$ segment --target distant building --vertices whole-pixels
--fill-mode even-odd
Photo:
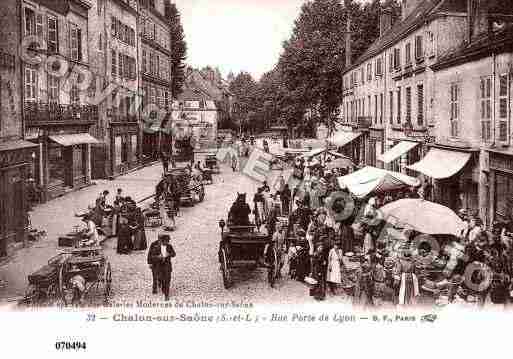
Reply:
[[[175,136],[178,140],[187,135],[191,137],[193,147],[197,149],[215,147],[217,138],[218,118],[218,111],[214,99],[197,87],[189,87],[185,85],[183,90],[173,105],[172,119],[173,127],[177,128]]]

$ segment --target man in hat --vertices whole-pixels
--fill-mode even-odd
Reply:
[[[292,220],[292,224],[293,223],[299,222],[301,228],[306,232],[308,228],[309,222],[310,224],[310,219],[313,213],[309,207],[305,206],[305,203],[301,200],[297,200],[296,202],[297,206],[296,210],[294,210],[291,216]]]
[[[174,248],[170,243],[170,234],[159,234],[158,240],[152,243],[149,249],[147,261],[151,269],[153,278],[153,294],[157,294],[157,289],[160,284],[160,286],[167,302],[169,300],[170,282],[171,281],[172,265],[171,258],[175,257],[176,255]]]

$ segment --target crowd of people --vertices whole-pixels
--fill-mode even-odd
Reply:
[[[298,159],[294,165],[301,170],[301,180],[292,190],[281,175],[272,188],[264,181],[253,197],[253,205],[242,212],[244,216],[253,214],[254,223],[258,230],[265,230],[273,240],[279,255],[280,269],[287,258],[290,278],[309,284],[309,294],[317,300],[323,300],[329,295],[350,297],[353,303],[368,306],[375,306],[383,303],[406,305],[421,303],[432,303],[446,304],[458,301],[482,305],[487,301],[497,304],[509,303],[512,288],[510,278],[513,273],[513,226],[494,224],[492,232],[487,232],[477,215],[459,211],[465,227],[460,236],[436,236],[442,250],[434,256],[431,248],[418,245],[416,238],[423,234],[405,226],[391,226],[382,219],[376,220],[376,210],[389,203],[404,198],[417,198],[430,199],[432,189],[427,185],[383,193],[373,193],[363,200],[355,197],[346,189],[339,186],[337,178],[355,169],[328,169],[328,161],[318,161],[311,159]],[[342,221],[335,220],[333,214],[337,206],[327,207],[327,199],[333,191],[345,191],[354,201],[355,207],[352,215]],[[465,278],[470,264],[482,269],[473,273],[471,278]],[[343,209],[346,203],[336,203]],[[489,280],[489,285],[482,284]]]
[[[94,206],[90,206],[88,213],[81,216],[87,227],[83,233],[85,239],[83,245],[99,245],[102,238],[113,237],[117,237],[117,254],[129,254],[133,251],[147,250],[147,242],[145,230],[145,218],[142,210],[130,196],[124,196],[122,188],[118,188],[116,195],[111,204],[108,203],[109,191],[103,191],[96,200]]]

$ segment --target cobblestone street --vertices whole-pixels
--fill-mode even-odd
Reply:
[[[276,303],[299,304],[309,300],[308,289],[304,284],[288,279],[285,275],[273,289],[268,284],[265,270],[241,270],[234,273],[235,286],[228,290],[224,289],[217,255],[220,237],[218,219],[225,218],[237,192],[247,192],[249,204],[257,186],[255,182],[239,172],[234,172],[226,166],[222,166],[222,173],[214,177],[214,184],[206,186],[207,193],[205,201],[194,206],[182,208],[180,216],[177,220],[177,230],[171,233],[173,245],[177,253],[173,266],[171,295],[173,299],[212,302],[240,301],[255,303]],[[92,203],[100,191],[107,189],[113,194],[118,187],[123,189],[125,194],[139,200],[151,194],[161,175],[161,165],[155,165],[110,181],[98,181],[97,185],[68,195],[37,207],[32,214],[32,223],[35,228],[47,230],[47,238],[27,248],[21,249],[5,264],[0,268],[0,279],[7,282],[7,286],[0,290],[0,298],[11,297],[22,295],[25,288],[27,275],[44,265],[48,259],[58,253],[57,240],[58,236],[68,232],[75,225],[79,224],[80,220],[74,217],[74,213],[87,207],[87,204]],[[113,270],[113,289],[112,302],[156,301],[163,300],[163,295],[151,295],[151,273],[146,261],[147,251],[133,252],[129,255],[120,255],[115,252],[116,238],[110,238],[103,245]],[[156,239],[161,228],[147,228],[148,245]],[[93,296],[88,303],[101,304],[101,295]],[[344,297],[328,298],[328,301],[343,301]],[[281,272],[286,273],[286,268]]]

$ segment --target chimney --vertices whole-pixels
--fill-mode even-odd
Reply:
[[[381,11],[379,22],[380,37],[382,37],[392,26],[392,12],[390,8],[386,8]]]
[[[351,0],[344,0],[344,2],[346,10],[346,22],[345,43],[345,53],[346,57],[345,59],[345,63],[346,69],[350,67],[352,63],[352,59],[351,38],[351,17],[350,10]]]
[[[424,0],[402,0],[402,17],[401,15],[402,20],[405,20],[416,8],[422,4]]]

